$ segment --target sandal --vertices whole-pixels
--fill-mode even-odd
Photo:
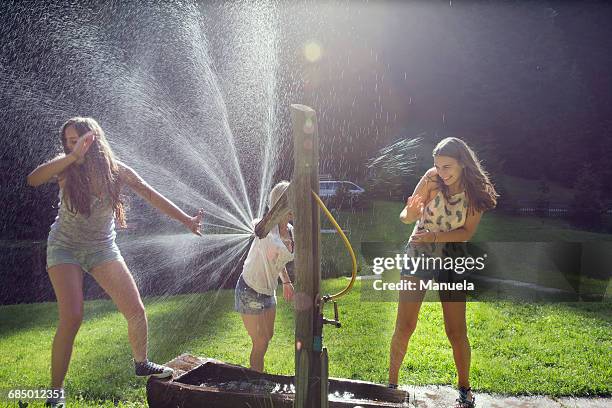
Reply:
[[[471,391],[470,387],[467,388],[461,387],[459,389],[459,398],[456,399],[456,403],[454,407],[455,408],[475,408],[475,398],[472,394],[472,399],[468,401],[468,395]]]

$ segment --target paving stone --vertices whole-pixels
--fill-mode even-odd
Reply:
[[[612,398],[560,398],[556,399],[544,396],[510,397],[506,396],[486,394],[477,392],[476,395],[477,408],[612,408]],[[410,394],[409,408],[449,408],[453,407],[457,396],[457,391],[453,388],[446,386],[402,386],[401,388],[407,390]]]

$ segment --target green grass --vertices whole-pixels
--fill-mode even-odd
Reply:
[[[612,241],[612,234],[607,234],[578,230],[562,219],[511,215],[496,211],[491,211],[483,215],[477,231],[471,241],[479,242],[567,242]],[[345,231],[356,253],[361,274],[370,274],[361,250],[361,242],[382,242],[399,243],[407,241],[415,224],[406,225],[399,221],[399,215],[404,205],[402,202],[374,201],[369,209],[358,211],[333,211],[334,216]],[[335,277],[350,274],[350,259],[340,238],[335,234],[322,234],[322,269],[325,277]],[[322,215],[322,228],[328,229],[332,228],[330,223]],[[521,277],[529,276],[529,272],[521,273],[517,270]]]
[[[477,391],[509,394],[588,395],[612,395],[612,316],[609,303],[576,303],[532,304],[496,301],[468,304],[467,318],[473,353],[472,385]],[[239,316],[232,311],[233,291],[210,293],[145,299],[150,325],[150,358],[156,361],[167,361],[184,352],[247,366],[250,342]],[[77,337],[66,387],[71,396],[71,407],[140,407],[146,400],[144,380],[133,377],[130,352],[125,321],[109,300],[86,301],[84,322]],[[395,320],[396,306],[395,302],[365,302],[361,300],[359,281],[352,292],[340,301],[341,329],[326,327],[324,341],[329,350],[331,376],[366,380],[385,383],[387,374],[389,344]],[[49,380],[50,348],[57,321],[56,305],[52,303],[0,306],[0,388],[45,387]],[[434,301],[423,304],[419,323],[400,375],[401,384],[452,384],[456,381],[451,351],[445,336],[440,304]],[[484,216],[474,241],[594,241],[611,240],[610,235],[575,230],[562,220],[517,217],[491,212]],[[399,223],[398,216],[403,204],[378,201],[368,210],[356,213],[342,211],[336,214],[356,250],[363,273],[367,273],[360,242],[371,241],[400,242],[408,238],[413,227]],[[293,310],[280,297],[275,334],[266,359],[266,370],[273,373],[293,374]],[[335,234],[325,234],[322,242],[323,272],[329,276],[348,275],[350,263],[340,240]],[[334,292],[347,282],[344,278],[324,280],[324,293]],[[526,277],[530,271],[517,265],[517,275]]]
[[[568,222],[558,218],[541,218],[528,216],[510,215],[495,210],[486,213],[483,216],[473,241],[527,241],[531,242],[564,241],[574,242],[579,241],[589,241],[612,240],[612,234],[607,234],[576,230]],[[374,201],[371,208],[358,212],[342,211],[333,213],[342,226],[351,231],[351,236],[360,241],[370,240],[391,241],[398,241],[407,240],[413,228],[413,224],[407,225],[399,222],[399,215],[404,206],[402,202]],[[326,220],[322,224],[324,228],[331,228]]]
[[[612,341],[610,335],[612,324],[609,303],[543,304],[527,304],[504,302],[468,303],[467,319],[473,352],[472,384],[475,390],[508,394],[588,395],[612,395]],[[233,293],[226,291],[145,300],[150,324],[150,357],[157,361],[167,361],[185,352],[247,366],[250,342],[239,316],[232,311]],[[85,320],[76,340],[73,358],[66,382],[67,391],[77,399],[72,406],[112,406],[119,401],[123,407],[137,406],[145,401],[145,381],[133,377],[125,322],[109,300],[86,301]],[[359,281],[354,290],[340,301],[341,329],[326,327],[324,341],[329,350],[331,376],[386,383],[389,346],[395,320],[396,306],[395,302],[361,302]],[[46,387],[48,380],[51,343],[57,318],[56,305],[52,303],[4,306],[0,308],[0,383],[5,387]],[[425,302],[422,308],[419,323],[401,372],[400,384],[452,384],[456,382],[451,350],[445,337],[440,304],[436,302]],[[266,358],[266,370],[273,373],[293,374],[293,310],[280,299],[274,336]],[[337,290],[347,283],[345,278],[324,281],[325,291]]]

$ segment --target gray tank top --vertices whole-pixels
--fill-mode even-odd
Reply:
[[[113,244],[116,236],[114,218],[114,213],[111,202],[110,197],[99,198],[92,195],[91,210],[91,215],[87,217],[79,213],[75,213],[70,211],[66,202],[62,197],[62,190],[61,188],[59,194],[60,200],[58,213],[54,222],[51,226],[47,244],[57,244],[73,248],[91,248],[108,246]]]

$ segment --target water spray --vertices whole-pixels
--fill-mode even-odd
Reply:
[[[210,406],[230,407],[263,404],[282,407],[305,408],[329,408],[331,398],[333,405],[339,407],[402,407],[407,399],[407,392],[367,382],[329,378],[327,349],[323,345],[323,326],[327,324],[341,328],[337,300],[349,292],[353,286],[356,278],[357,265],[354,252],[346,236],[319,196],[319,161],[317,120],[316,113],[312,108],[302,105],[291,105],[291,111],[294,145],[294,171],[290,185],[276,203],[255,226],[254,233],[260,239],[265,238],[274,226],[291,211],[293,215],[295,288],[294,302],[295,312],[295,377],[281,376],[255,372],[238,366],[234,366],[212,359],[202,359],[188,355],[179,356],[168,364],[179,374],[170,381],[150,380],[147,386],[149,406],[155,408]],[[352,259],[352,270],[350,283],[342,290],[334,294],[321,295],[320,230],[320,209],[325,214],[342,239]],[[219,390],[221,384],[236,383],[235,379],[254,382],[268,381],[279,385],[274,388],[295,390],[294,397],[270,393],[242,393],[231,390]],[[324,307],[329,301],[333,303],[334,319],[324,318]]]

